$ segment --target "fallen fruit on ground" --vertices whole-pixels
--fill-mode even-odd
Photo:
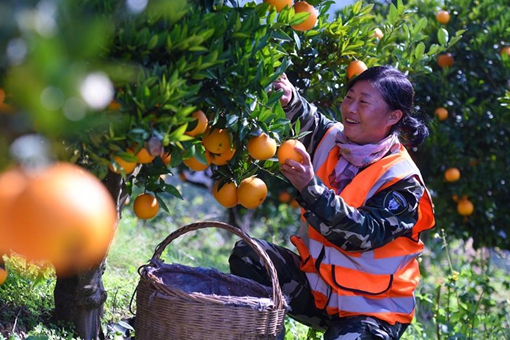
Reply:
[[[226,182],[220,186],[221,181],[217,181],[214,185],[212,190],[213,196],[222,206],[226,208],[230,208],[236,206],[238,202],[237,188],[234,182]]]
[[[255,209],[263,203],[267,196],[268,190],[266,185],[264,181],[257,177],[252,176],[242,180],[237,189],[238,202],[244,207],[248,209]]]
[[[303,150],[306,150],[303,144],[299,141],[294,139],[290,139],[282,143],[278,149],[277,154],[278,159],[280,164],[284,164],[287,159],[292,159],[300,163],[304,162],[303,161],[303,156],[294,149],[299,148]]]
[[[137,196],[134,201],[133,205],[133,209],[135,214],[138,218],[145,219],[150,219],[156,216],[159,210],[159,204],[155,196],[148,193],[142,193]]]

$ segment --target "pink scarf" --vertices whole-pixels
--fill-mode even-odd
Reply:
[[[398,151],[400,147],[400,143],[396,134],[390,134],[389,136],[377,143],[361,145],[352,143],[343,133],[343,131],[339,131],[336,137],[336,143],[340,150],[340,158],[333,172],[330,174],[329,179],[332,186],[335,187],[338,194],[349,184],[356,175],[360,169],[378,161],[389,153],[394,153]]]

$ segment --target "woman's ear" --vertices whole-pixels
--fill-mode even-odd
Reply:
[[[394,111],[390,112],[388,121],[390,125],[394,125],[398,123],[402,117],[403,116],[403,112],[402,111],[397,109],[398,110],[392,110]]]

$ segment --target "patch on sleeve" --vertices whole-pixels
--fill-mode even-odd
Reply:
[[[388,192],[384,199],[383,206],[395,215],[399,215],[406,211],[408,208],[408,203],[405,199],[403,195],[395,191],[392,191]]]

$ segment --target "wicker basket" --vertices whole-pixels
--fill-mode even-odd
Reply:
[[[162,242],[158,245],[149,264],[139,267],[140,280],[136,292],[136,306],[135,335],[137,340],[180,339],[275,339],[283,327],[287,306],[279,285],[276,271],[270,259],[263,249],[246,234],[236,228],[221,222],[197,222],[183,227],[173,232]],[[163,251],[174,239],[188,232],[209,227],[225,229],[237,235],[253,248],[264,261],[266,269],[271,277],[272,287],[266,287],[251,280],[220,272],[214,269],[195,268],[176,264],[165,264],[160,258]]]

